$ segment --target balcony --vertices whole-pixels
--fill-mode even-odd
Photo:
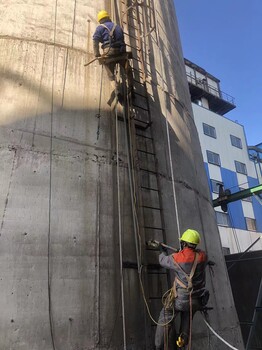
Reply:
[[[198,100],[203,97],[207,99],[209,104],[209,109],[214,112],[218,114],[223,115],[235,108],[235,103],[233,97],[223,92],[208,84],[206,79],[200,79],[196,78],[188,73],[187,74],[187,78],[192,101]]]

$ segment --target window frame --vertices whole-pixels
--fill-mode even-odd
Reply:
[[[245,216],[246,228],[248,231],[256,232],[257,230],[256,219],[252,218],[246,217]],[[252,227],[252,230],[248,224],[248,221],[249,219],[251,224],[252,222],[252,226],[253,224],[255,228],[253,229]]]
[[[235,165],[236,172],[244,175],[247,175],[247,169],[246,164],[236,160],[234,161]],[[242,170],[238,168],[237,165],[238,164],[242,166],[243,164],[244,168],[244,172],[239,170]]]
[[[243,149],[242,142],[241,138],[238,137],[234,135],[230,134],[231,144],[232,146],[240,149]],[[237,141],[234,145],[234,141],[232,140],[239,141],[239,146],[238,143]]]
[[[230,227],[230,221],[229,214],[223,212],[215,211],[216,215],[216,221],[218,226],[229,227]],[[226,218],[225,217],[227,218],[226,222],[227,220],[227,224],[221,223],[218,222],[218,216]]]
[[[214,193],[219,194],[219,186],[217,185],[223,185],[224,187],[224,183],[221,181],[213,179],[210,179],[211,189],[213,194]],[[216,185],[216,189],[215,187]]]
[[[211,137],[215,139],[217,139],[216,131],[215,127],[212,126],[203,122],[202,124],[203,128],[203,133],[207,136]],[[206,132],[208,130],[213,130],[214,134]],[[207,127],[206,129],[204,128]]]
[[[244,198],[241,200],[243,201],[252,203],[252,196]],[[243,188],[239,187],[239,191],[246,190],[246,188]]]
[[[221,167],[221,164],[220,155],[214,152],[207,150],[206,149],[207,159],[208,163],[211,164]],[[212,154],[212,156],[214,155],[218,156],[218,163],[211,161],[210,162],[209,155],[210,154]]]

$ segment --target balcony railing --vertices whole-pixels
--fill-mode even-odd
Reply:
[[[235,98],[230,95],[223,92],[212,86],[207,83],[206,79],[204,79],[196,78],[189,73],[187,73],[187,78],[188,82],[196,86],[213,95],[219,97],[219,98],[232,104],[233,105],[235,105]]]

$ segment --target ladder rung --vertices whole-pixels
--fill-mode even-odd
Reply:
[[[136,105],[133,104],[132,107],[141,109],[145,111],[148,111],[149,113],[149,109],[147,108],[146,108]]]
[[[137,134],[136,132],[136,136],[148,139],[153,140],[153,138],[145,135]]]
[[[147,129],[150,125],[149,124],[145,126],[140,125],[135,123],[135,128],[143,131],[146,131]]]
[[[147,96],[146,96],[135,91],[134,90],[134,94],[144,98],[147,99]]]
[[[159,192],[159,190],[157,189],[144,186],[139,187],[142,189],[146,189],[147,190]]]
[[[124,32],[125,36],[130,37],[135,40],[138,40],[137,37],[134,36],[126,32]]]
[[[151,122],[147,121],[144,121],[137,118],[133,118],[133,120],[134,120],[141,123],[148,125],[151,125]]]
[[[133,79],[134,82],[139,84],[144,87],[144,83],[135,79]]]
[[[138,28],[129,23],[125,21],[121,22],[124,24],[126,24],[130,27],[136,30],[138,30]]]
[[[150,275],[169,275],[165,272],[160,272],[162,271],[156,272],[148,271],[146,272]]]
[[[154,270],[158,270],[158,271],[163,268],[158,264],[148,264],[147,266],[146,264],[147,272],[152,275],[157,274],[166,274],[167,276],[167,272],[159,271],[161,272],[151,272]],[[123,261],[122,266],[123,268],[136,269],[138,268],[138,266],[137,262],[127,261]]]
[[[151,297],[147,298],[150,300],[162,300],[162,296],[153,296]]]
[[[124,261],[123,260],[122,266],[123,268],[136,269],[138,268],[138,266],[136,262]]]
[[[164,231],[166,229],[162,228],[148,226],[144,226],[145,229],[149,229],[158,230]]]
[[[146,206],[142,205],[143,209],[144,208],[155,210],[160,210],[160,211],[163,209],[156,207]]]
[[[152,123],[147,121],[146,123],[145,121],[135,118],[132,119],[136,122],[135,124],[135,128],[140,129],[144,131],[148,129],[151,125]],[[139,124],[138,123],[144,124],[144,126]]]
[[[158,172],[154,171],[148,169],[140,168],[140,170],[151,173],[157,175],[157,173]]]
[[[155,156],[155,153],[149,152],[144,150],[138,149],[136,150],[139,152],[144,153]]]
[[[143,73],[141,69],[137,68],[139,69],[132,67],[132,70],[138,72],[136,73],[141,73],[142,74]]]
[[[142,62],[139,60],[140,59],[134,56],[133,57],[132,59],[140,63]],[[133,48],[130,46],[129,46],[129,47]],[[133,79],[134,81],[136,80],[134,79]]]
[[[136,51],[137,52],[141,52],[142,50],[137,48],[136,46],[132,46],[131,44],[126,43],[126,47],[128,47]]]

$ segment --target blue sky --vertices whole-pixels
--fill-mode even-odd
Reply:
[[[224,115],[230,119],[236,121],[244,126],[248,144],[254,145],[262,142],[262,114],[261,110],[262,102],[262,0],[174,0],[181,38],[184,57],[200,66],[220,80],[221,90],[235,98],[236,109]]]

